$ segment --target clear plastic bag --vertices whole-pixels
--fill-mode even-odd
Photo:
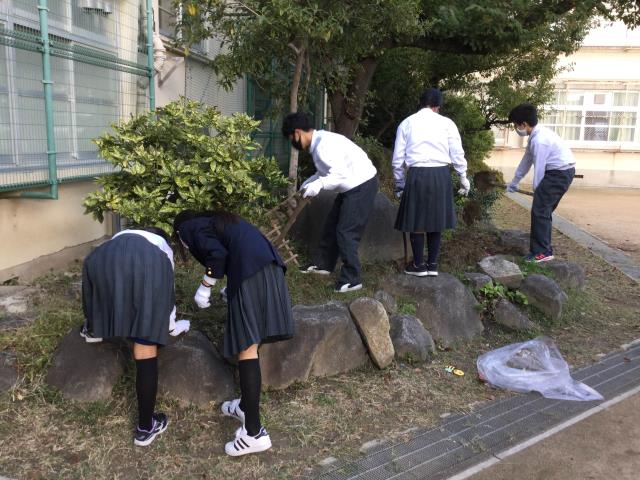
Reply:
[[[532,391],[537,391],[547,398],[563,400],[590,401],[603,400],[602,396],[592,388],[583,383],[575,381],[570,375],[569,367],[550,337],[538,337],[530,341],[513,344],[488,352],[480,356],[477,361],[477,366],[480,378],[495,387],[524,393]]]

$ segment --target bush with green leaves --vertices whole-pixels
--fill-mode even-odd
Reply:
[[[106,212],[118,213],[135,225],[157,226],[170,233],[174,215],[185,209],[201,210],[223,208],[255,220],[278,200],[276,194],[287,182],[275,160],[257,154],[259,146],[251,137],[260,123],[243,113],[225,117],[216,108],[182,98],[152,112],[143,113],[113,126],[113,131],[96,140],[100,155],[115,167],[115,172],[98,179],[101,188],[87,196],[84,202],[86,211],[102,222]]]

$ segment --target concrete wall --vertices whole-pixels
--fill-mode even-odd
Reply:
[[[635,152],[611,150],[597,150],[572,148],[576,161],[576,174],[585,176],[581,179],[575,179],[572,187],[623,187],[640,188],[640,152]],[[513,148],[506,147],[494,149],[486,164],[503,172],[506,182],[510,181],[524,153],[524,148]],[[531,185],[533,168],[522,182],[526,185]]]
[[[0,199],[0,283],[18,275],[22,279],[28,279],[46,273],[50,268],[62,267],[69,262],[83,257],[92,243],[110,233],[110,222],[107,218],[102,225],[84,213],[83,200],[86,194],[97,189],[95,182],[80,182],[60,186],[58,200],[42,200],[18,198],[4,198]]]

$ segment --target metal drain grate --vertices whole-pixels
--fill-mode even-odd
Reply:
[[[546,399],[538,394],[529,394],[502,399],[491,403],[468,415],[451,417],[439,426],[416,433],[408,441],[381,448],[358,460],[338,465],[318,476],[318,480],[414,480],[418,479],[441,480],[481,462],[513,445],[533,437],[567,420],[592,408],[598,402],[577,402]],[[571,373],[574,378],[591,386],[608,399],[640,386],[640,345],[626,351],[608,355],[599,362]]]

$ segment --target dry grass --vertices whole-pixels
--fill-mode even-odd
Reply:
[[[222,451],[224,442],[230,440],[237,425],[231,420],[219,417],[217,404],[204,408],[180,408],[176,403],[161,398],[160,407],[169,414],[170,428],[149,448],[133,448],[131,435],[136,411],[131,372],[118,383],[111,400],[83,406],[68,402],[42,384],[42,376],[59,338],[82,321],[79,299],[73,283],[78,281],[77,274],[52,276],[42,280],[43,295],[33,301],[37,319],[34,325],[0,333],[0,350],[9,349],[17,353],[22,381],[10,394],[0,400],[0,474],[16,478],[125,479],[161,478],[202,479],[269,478],[297,478],[317,474],[317,462],[329,455],[344,458],[356,456],[362,443],[375,439],[402,439],[409,428],[435,425],[445,413],[468,412],[481,403],[507,393],[488,389],[476,380],[475,360],[479,354],[502,345],[527,338],[533,334],[514,334],[490,324],[483,336],[447,351],[439,350],[431,364],[415,365],[399,362],[382,371],[369,366],[346,374],[295,385],[284,391],[269,391],[262,394],[263,418],[276,446],[269,453],[237,459],[227,458]],[[565,316],[558,325],[538,316],[539,332],[553,336],[570,364],[579,365],[592,361],[597,354],[617,349],[620,344],[640,336],[640,286],[558,233],[554,239],[558,255],[585,265],[589,277],[585,293],[572,292]],[[461,274],[487,253],[496,253],[493,234],[488,230],[461,230],[443,246],[442,269]],[[193,311],[190,300],[200,269],[190,263],[179,267],[177,278],[177,296],[185,301],[178,309],[193,318],[194,327],[203,330],[214,340],[220,337],[223,308],[210,313]],[[331,293],[329,280],[292,273],[288,277],[294,302],[309,304],[346,297]],[[527,228],[527,211],[503,199],[495,211],[495,222],[502,228]],[[374,265],[365,270],[365,294],[371,295],[395,265]],[[450,363],[468,372],[464,377],[454,377],[443,370]]]

